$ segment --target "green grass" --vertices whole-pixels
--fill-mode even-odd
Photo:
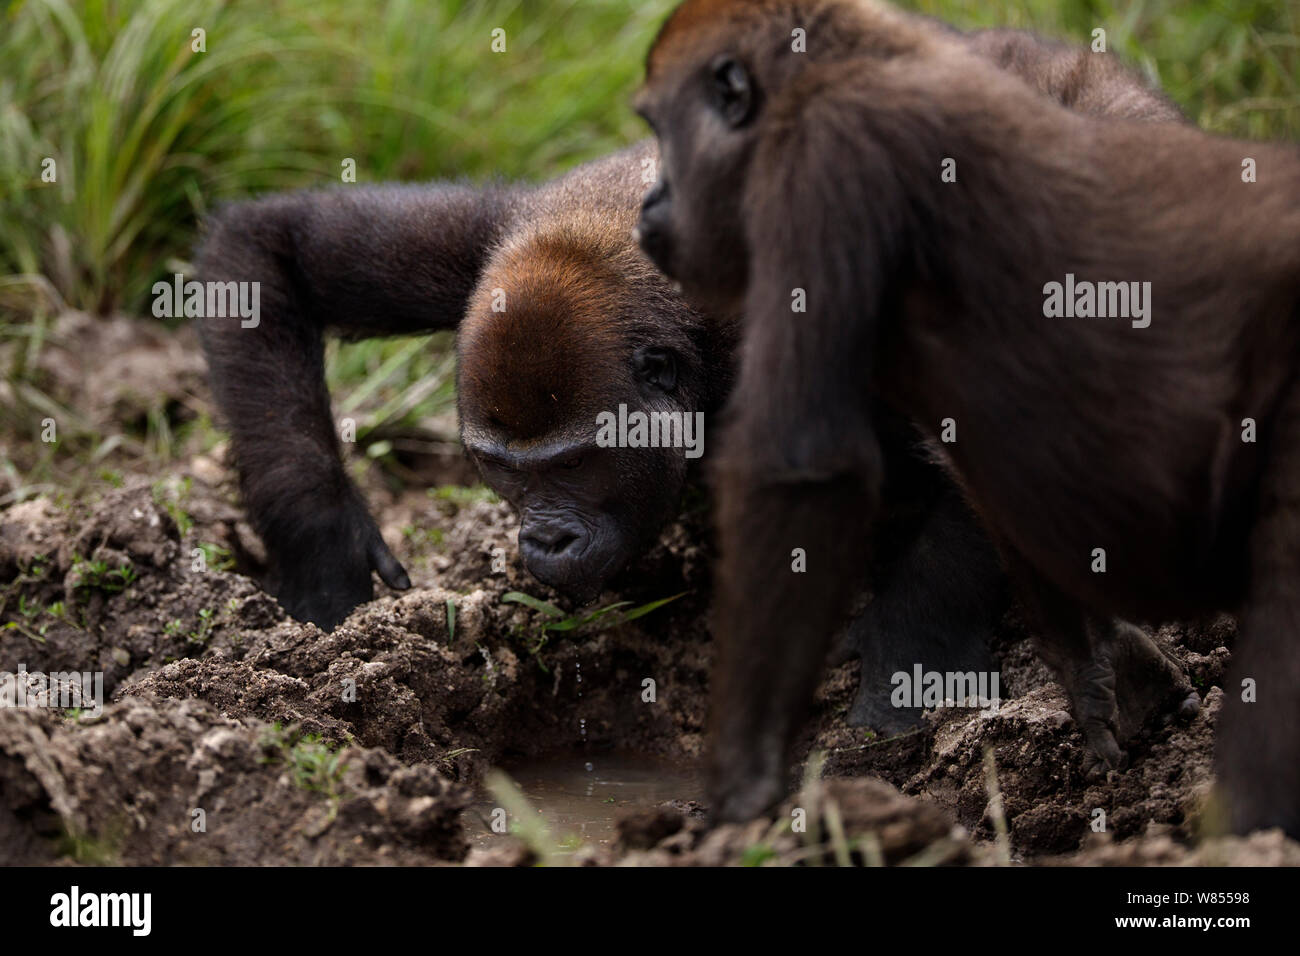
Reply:
[[[1145,70],[1203,128],[1235,136],[1300,138],[1300,5],[1291,0],[904,0],[903,5],[963,27],[1014,26],[1081,43],[1088,42],[1094,27],[1106,28],[1108,49]]]
[[[68,396],[53,396],[34,369],[51,336],[51,317],[63,308],[147,314],[152,282],[187,267],[202,215],[216,203],[276,190],[339,183],[342,159],[356,160],[358,181],[548,177],[647,134],[626,104],[641,77],[644,52],[674,0],[380,0],[366,5],[334,0],[17,0],[0,11],[0,396],[0,413],[24,447],[11,456],[0,450],[0,487],[12,501],[66,484],[53,464],[75,460],[94,468],[123,456],[165,462],[212,446],[218,438],[206,413],[186,423],[150,414],[140,434],[128,428],[107,434],[81,419]],[[1096,26],[1106,27],[1110,49],[1147,71],[1203,128],[1237,136],[1300,138],[1300,3],[1287,0],[903,0],[905,5],[965,27],[1010,24],[1083,43]],[[356,418],[358,449],[387,463],[410,433],[446,419],[455,399],[450,335],[330,346],[327,379],[343,414]],[[59,444],[32,441],[47,416],[59,422]],[[492,30],[506,30],[506,53],[491,50]],[[42,161],[57,163],[57,182],[41,181]],[[206,52],[193,52],[191,32],[205,29]]]
[[[410,0],[358,5],[334,0],[144,0],[24,0],[9,6],[0,25],[0,191],[0,273],[44,277],[0,284],[0,307],[34,312],[52,293],[74,308],[144,310],[150,285],[188,259],[197,217],[214,202],[275,189],[336,183],[343,158],[356,159],[359,181],[448,177],[544,177],[646,134],[626,104],[640,77],[643,54],[672,0],[561,0],[557,2]],[[913,0],[905,4],[964,26],[1009,24],[1083,41],[1095,26],[1105,26],[1112,49],[1143,66],[1205,127],[1239,135],[1300,135],[1300,5],[1280,0]],[[41,182],[41,163],[48,156],[57,162],[57,183]],[[506,53],[490,50],[496,27],[506,30]],[[206,52],[191,50],[195,27],[206,30]]]
[[[622,601],[588,612],[569,615],[551,603],[522,592],[510,591],[501,596],[501,602],[520,604],[536,612],[531,634],[518,634],[529,641],[528,650],[543,671],[550,672],[541,658],[541,652],[553,634],[569,632],[584,633],[622,626],[648,614],[682,597],[684,592],[650,602],[628,610],[632,602]]]
[[[138,577],[138,573],[131,564],[120,567],[110,567],[104,560],[90,560],[74,555],[71,571],[77,592],[83,594],[89,591],[98,590],[110,595],[121,593],[129,587]]]
[[[121,858],[125,837],[123,824],[116,821],[108,827],[105,834],[99,835],[82,832],[67,821],[63,821],[63,830],[55,842],[56,851],[81,865],[103,867],[121,865]]]
[[[342,159],[355,158],[359,180],[539,176],[600,154],[644,133],[625,103],[639,77],[642,52],[669,4],[579,0],[539,3],[397,0],[375,5],[316,0],[144,0],[138,2],[26,0],[9,8],[0,25],[0,205],[7,228],[0,235],[0,273],[41,274],[69,306],[143,311],[151,284],[188,258],[197,216],[215,202],[272,189],[338,183]],[[56,161],[57,182],[41,182],[42,160]],[[506,52],[491,51],[492,30],[506,30]],[[191,31],[204,28],[206,52],[193,52]]]
[[[345,767],[338,745],[315,734],[304,734],[296,724],[286,727],[276,722],[264,732],[259,742],[264,752],[261,762],[283,766],[288,772],[291,782],[301,789],[320,795],[335,804],[342,798],[342,784]]]

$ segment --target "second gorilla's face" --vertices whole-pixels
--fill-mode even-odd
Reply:
[[[514,508],[520,518],[519,547],[526,568],[534,577],[580,603],[592,603],[614,575],[649,548],[677,510],[688,472],[688,448],[657,441],[658,447],[636,439],[628,423],[642,416],[682,423],[699,450],[704,446],[691,396],[699,393],[700,363],[681,327],[691,313],[664,289],[659,290],[660,311],[652,311],[636,279],[610,269],[598,283],[583,269],[581,283],[560,263],[546,261],[542,243],[515,251],[515,260],[494,264],[480,287],[507,290],[503,309],[493,311],[490,297],[472,303],[459,333],[458,395],[462,441],[487,484]],[[527,283],[506,276],[530,276]]]

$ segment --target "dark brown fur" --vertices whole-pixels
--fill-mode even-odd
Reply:
[[[394,587],[408,584],[404,570],[389,552],[342,462],[321,366],[324,335],[357,337],[458,327],[458,401],[464,441],[488,482],[521,512],[520,547],[529,571],[578,600],[590,599],[647,546],[675,511],[690,472],[681,455],[652,449],[600,450],[573,469],[590,440],[595,414],[623,401],[713,413],[730,387],[735,338],[728,311],[705,316],[687,306],[630,240],[647,169],[653,178],[655,149],[642,144],[540,186],[356,186],[267,198],[226,208],[211,220],[198,261],[201,278],[261,281],[263,317],[257,330],[223,318],[203,321],[204,340],[218,403],[230,426],[245,504],[268,549],[268,584],[292,614],[331,627],[373,594],[372,569]],[[898,416],[888,416],[886,513],[873,559],[875,598],[850,629],[848,645],[863,657],[862,682],[851,720],[883,730],[902,729],[918,716],[889,705],[890,674],[919,660],[939,669],[992,669],[985,639],[1006,599],[996,558],[947,480],[914,451],[915,431]],[[1007,33],[987,51],[1055,97],[1074,94],[1054,80],[1067,53],[1025,34]],[[1092,75],[1083,82],[1098,110],[1122,113],[1157,98],[1130,77],[1111,85]],[[638,360],[648,349],[673,356],[674,383],[666,392],[646,386]],[[558,554],[569,530],[576,530],[588,546]],[[492,311],[500,289],[506,311]]]
[[[1044,650],[1071,691],[1076,715],[1092,743],[1108,738],[1116,723],[1115,672],[1133,645],[1122,629],[1087,618],[1083,610],[1157,620],[1225,608],[1241,611],[1242,631],[1222,720],[1219,754],[1222,782],[1237,829],[1278,825],[1300,834],[1300,502],[1294,449],[1300,437],[1300,155],[1291,147],[1217,139],[1181,125],[1095,119],[1067,110],[975,56],[960,37],[868,0],[752,3],[687,3],[670,19],[650,57],[649,81],[639,101],[660,135],[671,208],[654,208],[659,258],[702,301],[743,301],[746,318],[741,369],[718,475],[722,557],[717,615],[720,656],[712,786],[722,816],[747,816],[772,799],[789,722],[769,708],[811,686],[809,669],[792,645],[823,642],[848,598],[840,570],[864,559],[864,546],[841,529],[870,520],[878,505],[882,461],[869,410],[875,393],[929,430],[951,416],[960,437],[946,449],[1002,550],[1020,592],[1039,620]],[[1071,273],[1086,281],[1151,281],[1154,310],[1150,328],[1132,328],[1126,319],[1044,318],[1044,285]],[[729,130],[705,95],[720,56],[744,64],[753,89],[732,81],[733,103],[753,108]],[[806,56],[787,53],[790,28],[810,24],[834,30],[834,42],[820,48],[811,27]],[[805,546],[827,573],[791,576],[785,554]],[[791,315],[790,292],[807,289],[808,315]],[[1259,681],[1259,703],[1242,703],[1240,680]],[[1259,183],[1242,183],[1242,159],[1258,160]],[[1238,439],[1246,416],[1258,421],[1258,443]],[[940,163],[957,160],[958,182],[941,182]],[[1106,549],[1108,570],[1092,573],[1092,548]],[[766,655],[780,662],[761,674],[751,662]]]

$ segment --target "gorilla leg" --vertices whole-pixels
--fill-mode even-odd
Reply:
[[[867,526],[873,503],[856,477],[771,484],[736,483],[720,501],[719,520],[721,558],[715,596],[716,659],[712,680],[708,792],[711,812],[717,821],[745,820],[757,815],[784,796],[790,749],[823,671],[825,652],[848,607],[857,579],[845,570],[865,567],[867,536],[857,530]],[[791,553],[795,548],[806,552],[807,568],[802,573],[791,570]],[[766,582],[751,591],[748,582]]]
[[[991,672],[997,669],[989,647],[993,631],[1008,607],[1008,591],[998,554],[954,488],[947,488],[925,516],[919,532],[896,554],[886,554],[877,563],[887,574],[876,582],[873,600],[848,629],[848,648],[861,659],[861,679],[849,719],[853,726],[867,726],[883,734],[900,733],[919,723],[921,708],[894,706],[891,702],[894,673],[910,674],[917,663],[925,670],[945,672]]]
[[[1092,776],[1127,766],[1127,757],[1120,745],[1155,717],[1172,714],[1185,718],[1196,712],[1200,699],[1178,661],[1162,650],[1144,631],[1124,621],[1087,615],[1079,605],[1027,566],[1021,557],[1010,558],[1013,583],[1035,625],[1035,642],[1043,658],[1052,666],[1069,695],[1072,712],[1090,751],[1084,767]]]
[[[1127,765],[1127,756],[1119,746],[1119,709],[1116,695],[1115,652],[1115,624],[1108,620],[1094,621],[1087,616],[1079,605],[1065,595],[1016,555],[1008,558],[1013,586],[1032,622],[1035,642],[1041,655],[1054,670],[1067,692],[1073,716],[1086,741],[1088,753],[1084,766],[1090,776],[1100,776],[1108,769],[1120,769]]]
[[[1295,480],[1300,468],[1300,389],[1294,389],[1281,408],[1270,446],[1272,453],[1262,480],[1257,519],[1250,543],[1252,584],[1240,618],[1240,628],[1218,728],[1216,768],[1235,832],[1245,833],[1258,828],[1281,827],[1292,837],[1300,838],[1300,645],[1296,644],[1300,633],[1300,487]]]

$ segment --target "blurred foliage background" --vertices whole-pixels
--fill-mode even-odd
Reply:
[[[54,315],[66,309],[148,315],[148,289],[160,278],[185,268],[202,214],[218,202],[273,190],[338,183],[342,159],[355,158],[359,181],[450,177],[543,179],[647,134],[626,104],[640,79],[644,52],[674,0],[373,0],[0,0],[0,343],[10,342],[0,379],[28,378]],[[1145,70],[1204,128],[1235,135],[1300,139],[1300,0],[908,0],[905,5],[965,27],[1008,24],[1086,43],[1093,27],[1106,27],[1110,49]],[[428,389],[415,404],[401,401],[409,384],[449,372],[439,347],[376,341],[331,350],[330,375],[340,401],[371,414],[364,426],[418,419],[443,411],[452,398],[447,388]],[[507,52],[491,52],[492,30],[506,30]],[[57,182],[41,181],[42,160],[57,163]],[[190,50],[194,29],[205,30],[206,53]]]

